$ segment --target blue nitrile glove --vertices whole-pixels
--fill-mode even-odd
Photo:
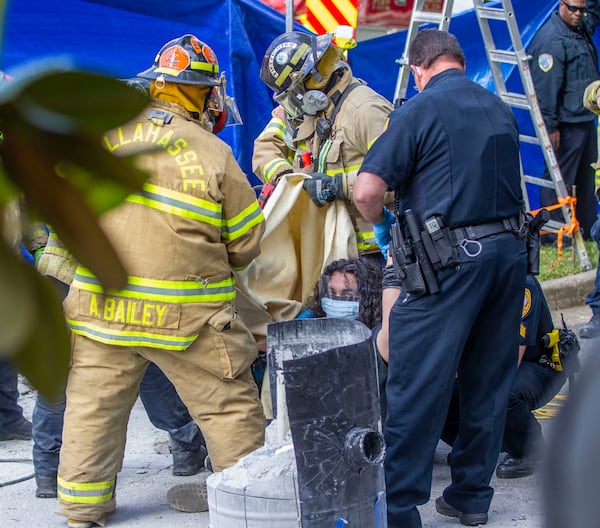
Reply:
[[[373,225],[375,240],[381,251],[387,261],[390,240],[391,240],[390,228],[396,219],[394,214],[386,208],[384,206],[383,213],[383,218],[381,222]]]
[[[317,172],[313,172],[310,179],[304,180],[303,186],[309,195],[311,199],[318,207],[322,207],[336,199],[344,199],[343,188],[343,176],[341,173],[334,176],[330,176],[324,173]]]

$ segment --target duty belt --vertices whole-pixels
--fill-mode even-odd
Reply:
[[[505,232],[513,232],[518,235],[519,231],[519,217],[513,217],[497,221],[471,226],[466,226],[450,229],[450,233],[452,238],[452,243],[456,246],[460,245],[463,240],[477,240]]]

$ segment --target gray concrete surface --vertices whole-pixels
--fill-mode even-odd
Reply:
[[[174,477],[171,473],[171,457],[168,453],[166,433],[156,429],[151,425],[139,401],[133,409],[128,430],[128,439],[123,469],[118,478],[117,492],[118,510],[108,519],[107,528],[123,528],[128,527],[163,528],[175,526],[179,528],[209,528],[208,513],[188,514],[170,509],[166,500],[166,491],[174,484],[189,481],[197,477]],[[494,478],[492,482],[495,492],[490,511],[489,526],[497,528],[544,528],[544,517],[541,496],[541,474],[536,474],[527,478],[506,480]],[[0,487],[0,528],[50,528],[66,526],[65,519],[57,515],[57,501],[52,499],[35,499],[35,482],[30,479],[11,485]],[[432,486],[431,500],[421,508],[424,528],[460,526],[457,520],[441,516],[435,512],[434,501],[450,480],[450,472],[446,462],[447,447],[440,443],[436,453]],[[547,295],[562,296],[556,291],[564,287],[562,298],[578,300],[575,306],[554,306],[553,314],[557,323],[561,312],[570,325],[578,328],[589,319],[590,313],[579,293],[570,293],[564,284],[543,284]],[[31,459],[31,441],[0,442],[0,459]],[[0,462],[0,484],[32,474],[31,462]],[[35,393],[22,383],[22,403],[27,417],[31,418]],[[582,340],[584,358],[595,351],[600,344],[599,340]],[[550,435],[554,419],[550,418],[541,421],[546,436]],[[579,284],[589,278],[577,277],[573,284]],[[559,406],[561,402],[556,399],[552,404]],[[566,386],[562,394],[569,393]]]

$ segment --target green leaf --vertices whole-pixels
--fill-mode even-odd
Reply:
[[[92,270],[105,288],[119,289],[125,285],[127,275],[114,250],[98,224],[96,216],[85,200],[81,192],[55,173],[55,157],[43,145],[45,134],[13,119],[0,151],[5,167],[12,180],[23,190],[27,204],[55,229],[59,237],[71,252],[78,262]]]
[[[5,353],[21,347],[31,333],[35,331],[32,315],[36,308],[36,292],[34,287],[31,283],[31,277],[25,265],[5,243],[4,239],[0,236],[0,353]],[[1,215],[5,211],[0,210]]]
[[[13,360],[17,368],[47,400],[54,400],[61,396],[66,382],[70,360],[70,342],[69,333],[66,325],[61,301],[56,289],[50,280],[39,275],[32,268],[28,270],[30,284],[35,288],[36,305],[30,314],[34,330],[28,334],[28,339],[19,347],[13,350],[14,355]]]
[[[14,184],[8,177],[5,172],[2,166],[0,164],[0,207],[6,204],[18,196],[18,190]]]
[[[56,69],[66,68],[70,66],[45,61],[38,70],[21,76],[18,80],[18,89],[10,90],[13,95],[9,98],[18,106],[20,114],[29,122],[37,127],[60,133],[71,133],[78,130],[97,136],[135,117],[145,108],[149,101],[149,97],[138,90],[116,79],[94,73],[74,71],[52,71]]]

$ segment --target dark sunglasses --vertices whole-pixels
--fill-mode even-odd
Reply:
[[[561,3],[572,13],[581,12],[582,14],[586,12],[586,8],[584,7],[575,6],[567,3],[561,0]]]

